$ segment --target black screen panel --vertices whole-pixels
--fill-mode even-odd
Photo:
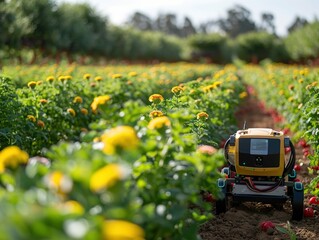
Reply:
[[[280,139],[254,138],[256,139],[244,138],[240,138],[239,141],[239,165],[242,166],[261,168],[279,167],[280,161]]]

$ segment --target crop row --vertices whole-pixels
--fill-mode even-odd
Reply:
[[[216,180],[220,175],[218,169],[224,164],[222,154],[217,149],[221,141],[236,129],[234,113],[241,100],[247,95],[242,83],[235,74],[236,69],[229,66],[219,69],[201,65],[161,65],[150,70],[120,71],[105,73],[103,69],[92,68],[84,73],[77,66],[66,75],[54,74],[24,83],[26,87],[16,89],[14,84],[19,75],[12,72],[12,78],[0,77],[1,103],[4,108],[1,120],[0,187],[0,217],[3,223],[0,228],[3,237],[7,239],[41,239],[45,238],[58,239],[113,239],[117,238],[136,239],[181,239],[181,236],[188,236],[191,240],[197,238],[199,224],[211,217],[211,205],[203,200],[201,192],[205,190],[217,195]]]
[[[319,108],[319,91],[318,84],[319,72],[317,68],[308,68],[300,66],[276,65],[271,64],[263,67],[251,66],[246,66],[242,69],[242,76],[248,84],[252,85],[256,91],[258,98],[265,102],[267,106],[274,109],[278,112],[277,119],[280,123],[280,114],[284,119],[282,127],[294,132],[294,141],[299,143],[304,149],[304,156],[310,159],[309,173],[314,174],[312,182],[309,185],[307,190],[314,195],[319,196],[319,190],[317,186],[319,178],[316,173],[319,169],[319,124],[318,120]],[[311,146],[311,151],[309,148],[309,143]]]
[[[1,78],[0,90],[2,94],[1,104],[4,112],[0,118],[2,122],[0,144],[1,148],[11,145],[17,145],[23,149],[28,149],[32,155],[37,154],[44,147],[48,147],[60,140],[77,140],[80,133],[87,130],[89,124],[99,118],[93,114],[90,106],[94,98],[101,95],[110,95],[112,99],[111,111],[117,113],[129,102],[143,106],[149,104],[148,97],[155,92],[161,94],[165,97],[171,95],[170,89],[182,82],[196,79],[200,76],[210,76],[212,71],[217,70],[204,65],[172,65],[168,68],[163,65],[154,66],[148,70],[142,67],[98,67],[94,68],[78,67],[74,65],[67,67],[58,67],[54,66],[36,67],[29,68],[21,66],[4,68],[3,72],[11,78]],[[112,114],[114,119],[118,114]]]

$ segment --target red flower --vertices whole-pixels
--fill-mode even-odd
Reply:
[[[304,217],[314,217],[314,212],[313,208],[309,207],[308,207],[304,209]]]
[[[300,171],[301,170],[301,166],[297,164],[294,166],[294,168],[296,171]]]
[[[275,225],[270,221],[265,221],[263,222],[259,225],[261,229],[261,230],[266,232],[269,228],[275,228]]]
[[[319,205],[319,198],[318,198],[314,196],[315,197],[311,197],[309,200],[309,204]]]

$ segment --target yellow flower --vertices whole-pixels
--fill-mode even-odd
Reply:
[[[303,83],[304,81],[305,80],[301,78],[297,81],[300,83]]]
[[[20,164],[26,164],[29,158],[29,155],[24,151],[19,148],[20,147],[14,146],[9,146],[0,151],[0,174],[2,169],[2,173],[3,172],[5,167],[10,167],[15,168]]]
[[[46,81],[51,82],[53,82],[55,78],[52,76],[48,76],[50,77],[47,77]]]
[[[83,101],[81,97],[80,96],[76,96],[73,101],[75,103],[82,103]]]
[[[213,83],[213,86],[218,87],[223,83],[221,81],[217,81]]]
[[[61,184],[62,179],[63,177],[63,173],[58,171],[56,171],[52,173],[51,174],[49,178],[50,178],[50,183],[53,188],[58,188]]]
[[[300,72],[300,75],[305,75],[305,76],[309,73],[309,69],[308,68],[304,68],[306,69],[300,70],[299,74]]]
[[[120,164],[111,163],[99,169],[95,172],[93,174],[90,179],[90,187],[91,191],[95,192],[99,192],[112,186],[118,181],[122,179],[126,176],[125,171],[122,166],[118,165]]]
[[[183,90],[184,89],[180,86],[176,86],[171,89],[172,93],[176,94],[180,94]]]
[[[113,74],[112,77],[112,79],[122,78],[122,74]]]
[[[102,96],[99,96],[94,98],[94,100],[91,105],[91,108],[93,112],[96,112],[99,106],[102,105],[106,104],[110,99],[110,96],[106,95]]]
[[[80,111],[83,115],[87,115],[88,114],[88,110],[85,108],[81,108]]]
[[[162,117],[157,117],[153,119],[149,122],[148,127],[150,129],[160,129],[164,127],[168,127],[172,124],[171,123],[168,117],[164,116],[160,116]]]
[[[162,112],[158,110],[155,110],[151,112],[150,113],[149,115],[151,118],[160,117],[164,115],[163,112]]]
[[[145,234],[143,229],[139,226],[133,223],[127,221],[119,220],[106,220],[103,225],[103,240],[144,240],[145,238]]]
[[[154,94],[150,96],[149,99],[150,102],[159,103],[163,101],[164,99],[162,95],[160,94]]]
[[[206,92],[208,92],[214,89],[215,87],[216,89],[216,86],[211,84],[212,85],[210,85],[203,87],[203,91]]]
[[[208,92],[220,86],[222,83],[221,81],[217,81],[213,83],[213,84],[203,87],[203,91],[206,92]]]
[[[309,90],[309,89],[314,87],[318,84],[317,83],[316,81],[306,86],[306,89]]]
[[[88,80],[91,78],[91,75],[87,73],[83,75],[83,79]]]
[[[288,87],[289,90],[294,90],[295,86],[292,84],[291,83]]]
[[[102,77],[98,76],[96,78],[95,76],[95,81],[102,81]]]
[[[71,116],[75,117],[76,115],[76,113],[74,109],[70,108],[68,108],[67,111]]]
[[[239,94],[239,98],[242,99],[247,97],[248,96],[247,92],[243,92]]]
[[[38,85],[40,85],[44,82],[40,81],[37,81],[36,84]]]
[[[68,75],[66,76],[65,77],[66,80],[71,80],[72,78],[72,76]]]
[[[205,112],[201,112],[197,114],[197,119],[205,119],[205,120],[209,118],[209,115]]]
[[[73,214],[82,215],[84,213],[84,209],[82,205],[78,202],[73,200],[68,200],[70,201],[67,201],[63,204],[62,209],[63,209],[65,213],[69,214]]]
[[[39,120],[38,119],[37,124],[40,128],[44,128],[45,127],[45,123],[43,121]]]
[[[134,129],[132,127],[128,126],[119,126],[111,129],[101,136],[101,139],[104,144],[103,152],[107,154],[114,154],[119,150],[131,150],[137,148],[138,144],[139,144],[139,140]]]
[[[49,188],[54,190],[58,192],[59,193],[67,193],[71,191],[73,186],[73,183],[71,179],[63,173],[60,171],[55,171],[46,176],[45,181]]]
[[[48,103],[48,100],[44,99],[41,99],[39,100],[41,104],[45,104]]]
[[[3,162],[1,160],[0,163],[0,174],[4,172],[5,171],[5,167]]]
[[[64,80],[65,82],[66,78],[65,76],[60,76],[59,75],[58,80],[63,82]]]
[[[33,122],[36,122],[36,118],[32,115],[27,115],[27,119]]]
[[[128,75],[129,77],[133,77],[137,76],[137,73],[135,72],[129,72]]]
[[[59,81],[63,82],[67,80],[71,80],[72,78],[72,76],[68,75],[64,75],[66,76],[59,76],[58,79]]]
[[[27,87],[34,88],[37,84],[37,82],[33,81],[29,82],[27,85],[29,86]]]
[[[27,163],[29,157],[27,153],[21,150],[16,146],[11,146],[4,149],[0,152],[0,161],[1,169],[0,173],[4,171],[5,167],[17,168],[18,165]]]

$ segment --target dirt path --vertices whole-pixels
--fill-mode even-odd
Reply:
[[[213,219],[202,226],[200,232],[201,237],[205,240],[216,239],[225,239],[229,240],[233,239],[240,240],[253,239],[266,240],[270,239],[274,240],[285,239],[291,239],[288,235],[275,230],[267,232],[263,232],[259,226],[262,221],[271,221],[276,225],[287,227],[288,220],[294,234],[297,236],[297,239],[319,239],[319,218],[318,214],[319,208],[316,208],[315,217],[311,218],[305,218],[301,221],[291,221],[291,202],[287,201],[282,210],[275,209],[272,205],[268,204],[254,203],[243,203],[236,207],[233,207],[223,214],[218,215]],[[245,120],[247,127],[264,127],[279,130],[275,121],[280,120],[280,116],[273,111],[265,109],[263,105],[254,96],[250,95],[238,112],[236,116],[238,120],[238,125],[241,130]],[[307,168],[308,160],[304,158],[301,147],[296,146],[296,159],[298,163],[302,163],[301,169],[298,173],[298,177],[304,184],[310,181]],[[308,200],[310,196],[305,195],[305,207],[309,207]]]

